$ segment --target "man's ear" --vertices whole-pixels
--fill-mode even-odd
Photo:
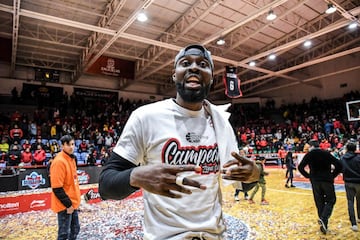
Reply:
[[[174,81],[176,80],[176,76],[175,73],[173,73],[172,78],[173,82]]]

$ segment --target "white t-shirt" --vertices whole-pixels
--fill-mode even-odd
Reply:
[[[176,104],[172,98],[141,107],[134,111],[131,115],[114,150],[114,152],[137,165],[168,164],[174,165],[191,164],[199,165],[203,168],[201,174],[193,172],[183,172],[188,178],[192,178],[207,186],[207,190],[194,189],[191,195],[184,194],[183,198],[175,199],[154,194],[144,191],[144,239],[186,239],[193,236],[201,236],[207,239],[223,239],[219,236],[224,235],[225,229],[222,217],[220,185],[219,187],[220,164],[219,151],[212,118],[203,107],[200,111],[191,111],[183,108]]]

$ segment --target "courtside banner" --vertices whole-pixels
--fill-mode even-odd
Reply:
[[[242,96],[242,93],[240,87],[240,80],[237,76],[236,71],[236,67],[232,66],[226,66],[226,72],[223,78],[224,86],[225,84],[225,94],[230,98],[237,98]]]
[[[95,62],[87,71],[87,73],[90,73],[104,75],[115,77],[120,77],[130,79],[134,79],[135,66],[135,62],[126,60],[120,59],[104,56],[100,56]]]
[[[22,213],[32,211],[46,210],[51,208],[51,188],[49,188],[44,192],[40,193],[36,193],[29,191],[16,192],[12,192],[11,195],[0,196],[0,217],[11,214]],[[79,209],[85,208],[87,207],[83,205],[97,203],[102,201],[97,187],[92,188],[90,187],[86,187],[79,190],[81,191],[82,199]],[[142,190],[135,192],[126,198],[129,199],[134,198],[142,196]]]

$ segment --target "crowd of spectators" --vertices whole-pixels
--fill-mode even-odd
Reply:
[[[74,136],[76,148],[75,155],[79,164],[95,165],[104,163],[115,145],[131,112],[145,103],[143,101],[117,100],[106,101],[100,100],[86,101],[82,98],[72,96],[60,108],[46,107],[37,108],[32,114],[18,111],[0,112],[0,165],[4,166],[33,165],[46,165],[55,154],[60,151],[61,143],[58,141],[62,135],[67,134]],[[320,100],[315,97],[309,102],[304,101],[300,104],[285,104],[276,109],[273,101],[269,101],[263,108],[245,104],[235,104],[229,110],[232,114],[230,120],[238,136],[239,148],[245,149],[250,153],[278,153],[281,148],[287,151],[302,152],[307,142],[312,139],[318,139],[321,143],[321,147],[333,151],[340,151],[348,139],[360,140],[360,121],[348,121],[346,112],[345,103],[349,101],[360,100],[360,92],[350,92],[340,99]]]

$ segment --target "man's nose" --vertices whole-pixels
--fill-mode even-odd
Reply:
[[[197,63],[195,62],[191,63],[191,65],[189,67],[190,70],[193,71],[199,71],[199,67]]]

